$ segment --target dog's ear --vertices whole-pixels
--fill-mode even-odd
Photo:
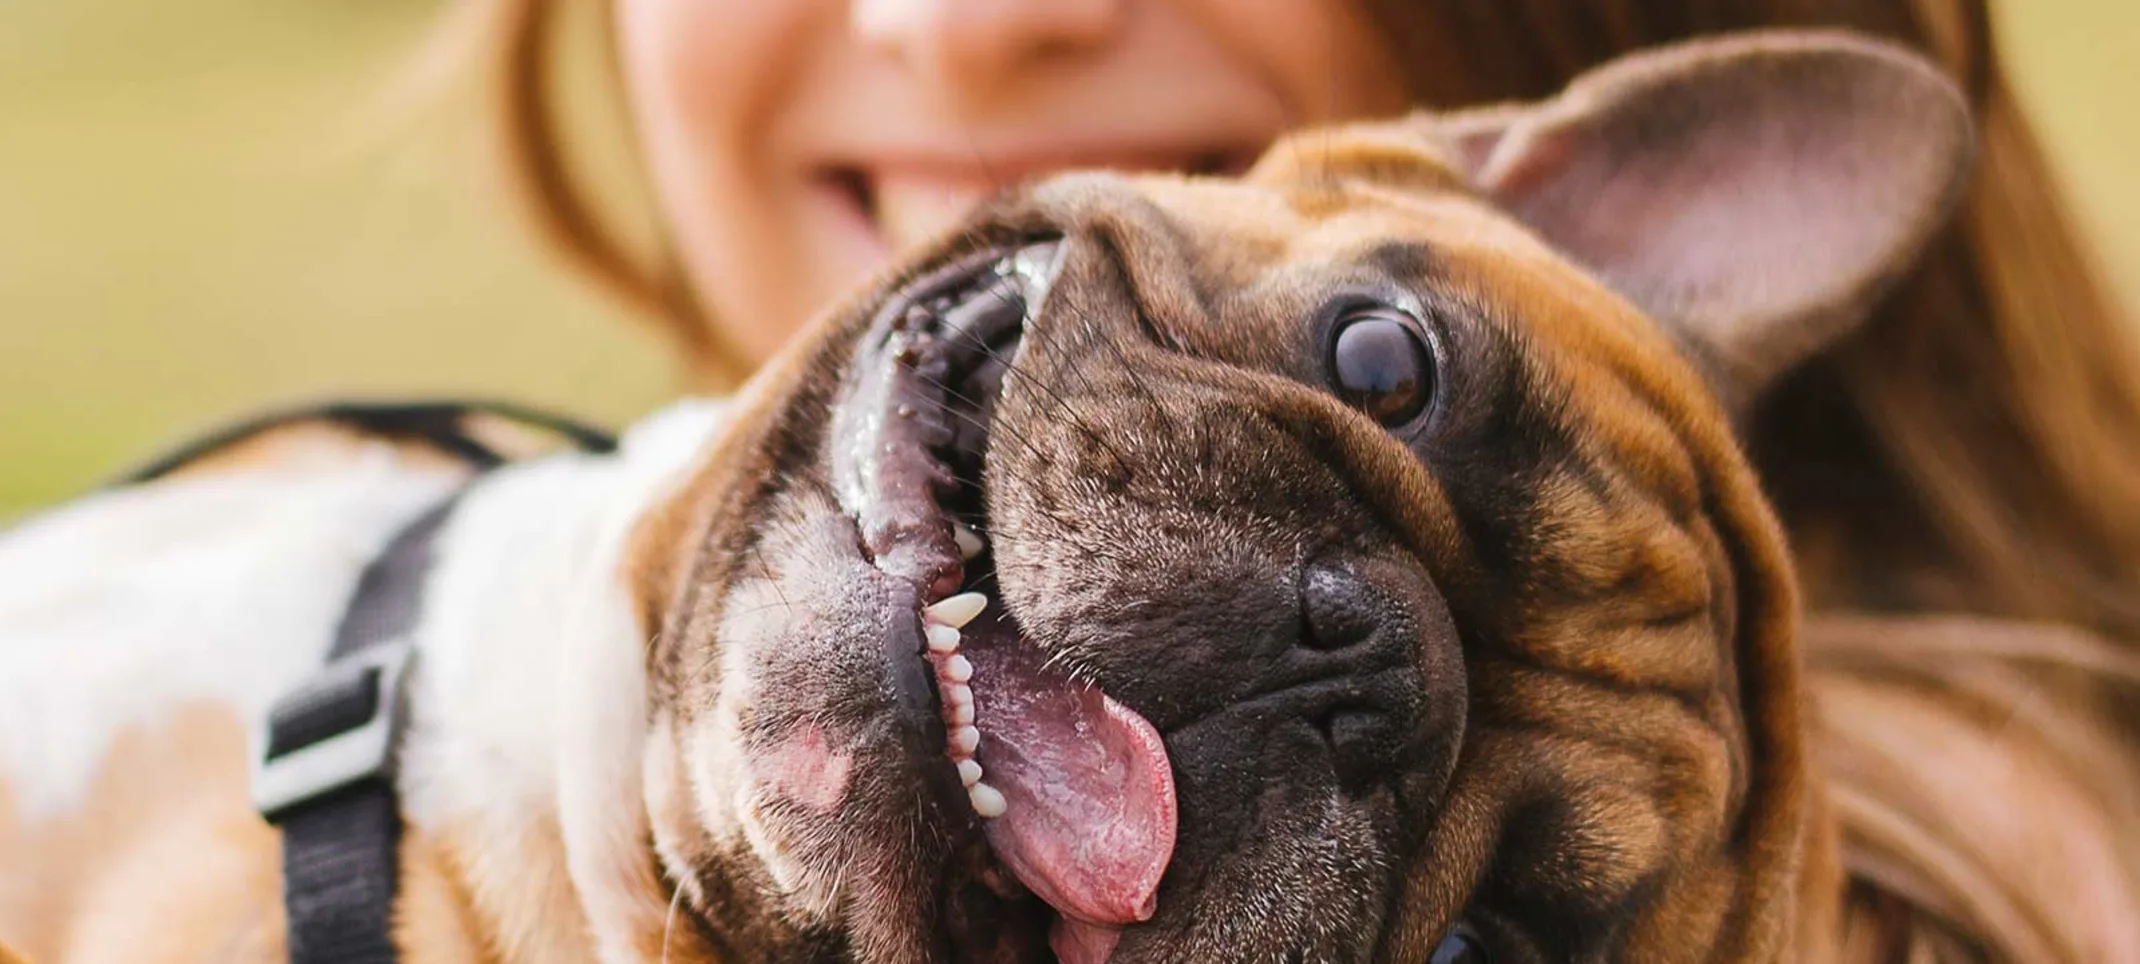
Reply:
[[[1555,98],[1535,104],[1499,106],[1423,120],[1445,156],[1474,187],[1676,332],[1707,365],[1728,403],[1744,403],[1779,375],[1856,326],[1883,284],[1904,270],[1946,220],[1965,183],[1974,140],[1965,97],[1936,67],[1898,48],[1839,32],[1763,32],[1684,44],[1627,57],[1582,76]]]

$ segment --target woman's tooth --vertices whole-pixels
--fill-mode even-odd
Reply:
[[[980,741],[980,734],[977,728],[971,725],[951,726],[948,740],[949,748],[954,754],[970,757],[978,748]]]
[[[985,543],[979,535],[963,523],[953,521],[953,535],[962,558],[969,561],[977,557],[985,548]]]
[[[964,787],[970,788],[976,785],[983,775],[983,770],[977,761],[970,759],[966,759],[957,762],[957,771]]]
[[[944,681],[955,683],[966,683],[971,679],[973,671],[972,664],[964,655],[954,654],[945,659],[940,667],[940,675]]]
[[[979,592],[967,592],[945,598],[923,610],[924,616],[942,624],[955,628],[965,626],[986,607],[987,597]]]
[[[968,788],[970,802],[978,816],[985,818],[1001,817],[1007,808],[1007,802],[1001,793],[987,784],[977,782]]]
[[[961,634],[959,629],[951,626],[935,623],[925,623],[925,634],[929,651],[940,654],[948,654],[956,652],[960,644]]]

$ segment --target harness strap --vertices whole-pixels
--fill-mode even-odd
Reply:
[[[407,687],[416,651],[414,638],[437,537],[464,493],[465,486],[406,525],[362,572],[333,639],[325,668],[275,702],[267,721],[265,751],[253,774],[253,802],[265,819],[281,828],[288,952],[293,964],[391,964],[396,958],[392,940],[393,901],[399,878],[398,850],[402,828],[395,783],[401,738],[408,721]],[[388,406],[387,421],[397,424],[411,410],[421,411],[425,439],[462,458],[480,472],[500,464],[500,458],[458,430],[465,406]],[[223,433],[218,443],[191,447],[186,457],[169,459],[157,475],[232,442],[285,423],[322,417],[313,410],[248,424],[244,431]],[[575,425],[565,436],[583,449],[606,451],[614,446],[605,435]],[[522,414],[485,406],[481,411],[523,421]],[[536,426],[555,429],[562,421],[544,417]],[[339,406],[345,416],[360,407]],[[376,416],[377,408],[354,413]]]
[[[441,401],[437,402],[379,403],[332,402],[278,411],[236,423],[182,445],[119,477],[114,484],[124,485],[150,482],[225,448],[273,430],[307,422],[321,422],[343,426],[366,436],[427,443],[481,471],[503,464],[506,460],[468,431],[468,416],[482,414],[554,435],[579,450],[600,453],[614,450],[615,440],[609,433],[574,420],[544,411],[496,401]]]
[[[398,874],[398,846],[402,830],[394,784],[401,732],[406,723],[406,685],[414,647],[408,633],[414,628],[435,538],[458,499],[458,493],[408,525],[363,572],[353,600],[340,625],[324,670],[277,702],[269,716],[266,753],[254,791],[263,816],[282,828],[284,884],[290,960],[296,964],[359,964],[394,961],[390,919]]]

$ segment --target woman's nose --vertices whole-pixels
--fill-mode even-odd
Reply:
[[[851,0],[850,26],[863,44],[894,57],[924,81],[941,86],[947,95],[962,99],[985,95],[996,85],[1011,80],[1021,70],[1088,55],[1108,44],[1121,24],[1127,0]]]

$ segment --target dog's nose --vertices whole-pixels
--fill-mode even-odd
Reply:
[[[1393,614],[1391,601],[1360,577],[1346,570],[1324,566],[1313,566],[1306,572],[1302,587],[1304,623],[1300,644],[1311,649],[1335,652],[1354,648],[1371,641]]]

